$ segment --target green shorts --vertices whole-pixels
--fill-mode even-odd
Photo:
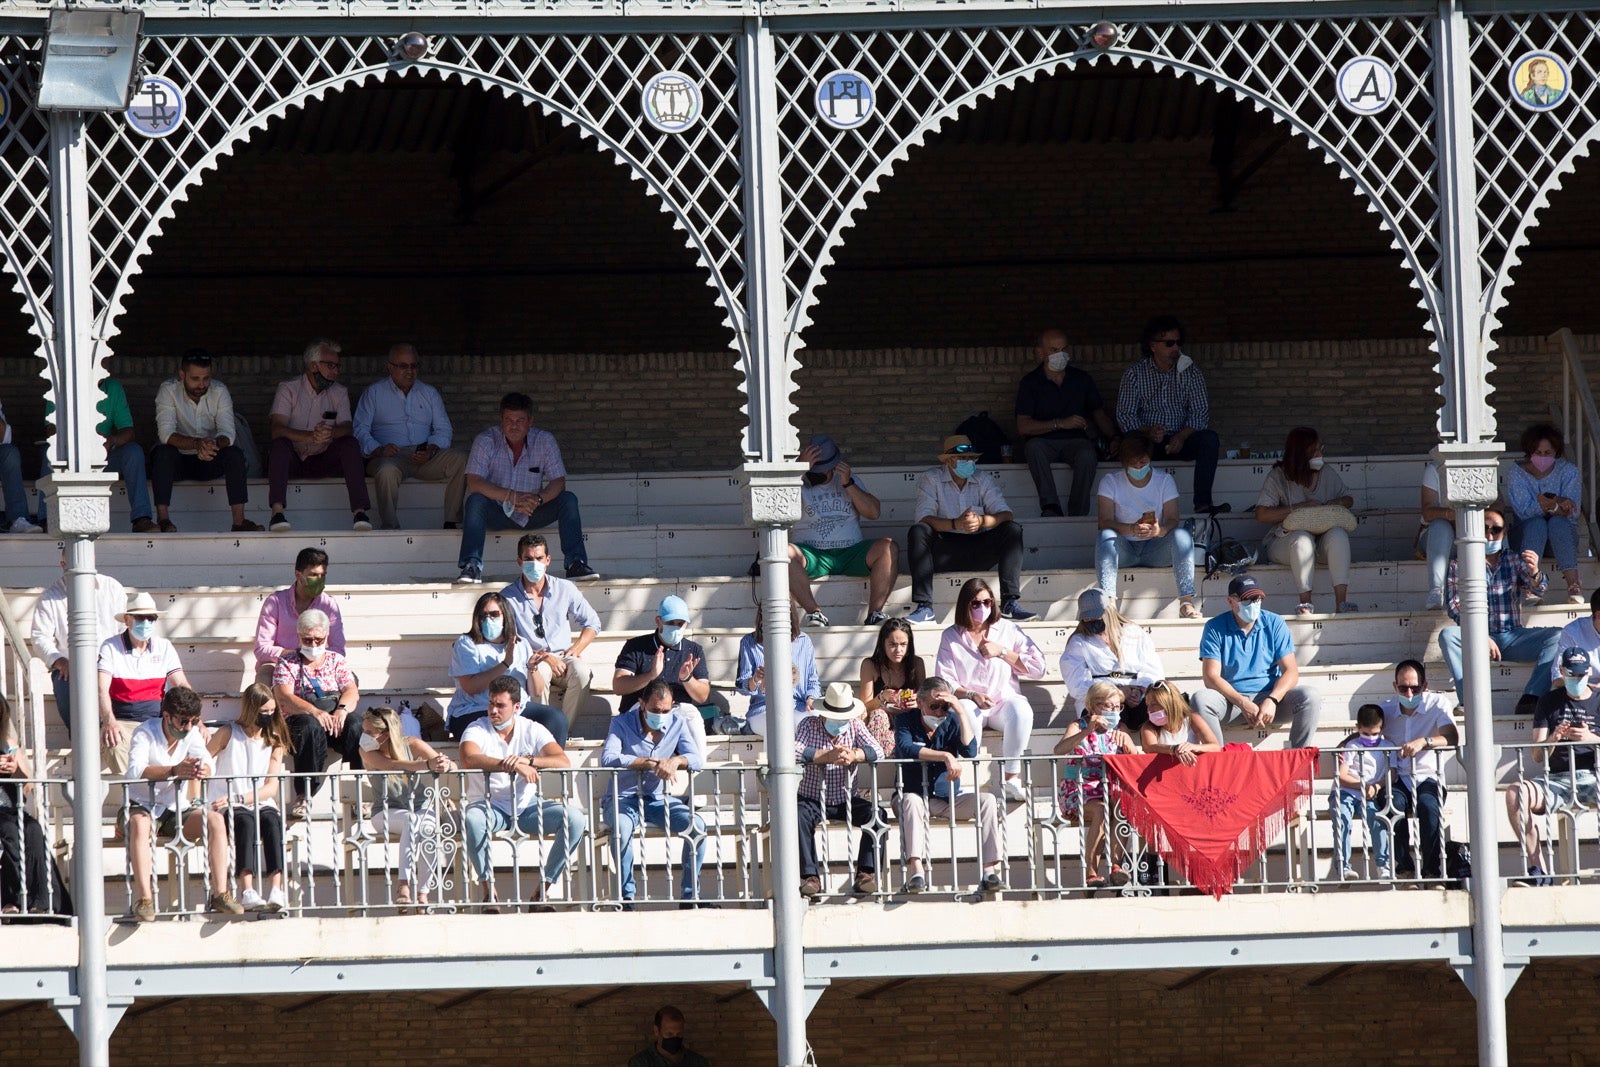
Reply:
[[[869,573],[867,558],[874,541],[864,540],[852,545],[835,549],[816,548],[801,544],[796,546],[804,558],[807,576],[813,580],[832,574],[840,574],[857,577],[866,577]]]

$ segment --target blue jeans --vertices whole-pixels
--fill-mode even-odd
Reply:
[[[1428,524],[1424,537],[1425,552],[1427,560],[1430,596],[1437,593],[1441,598],[1446,592],[1448,564],[1454,553],[1455,527],[1449,520],[1435,519]]]
[[[519,813],[518,826],[523,833],[532,836],[551,835],[544,867],[544,882],[548,885],[558,880],[568,861],[587,831],[585,812],[575,803],[565,804],[557,800],[545,800],[528,806]],[[490,843],[492,835],[511,828],[511,813],[480,800],[467,808],[465,820],[468,851],[480,879],[486,882],[493,876],[490,866]]]
[[[22,474],[20,451],[14,444],[2,444],[0,448],[0,491],[4,497],[4,526],[8,527],[17,519],[30,517]]]
[[[146,477],[145,455],[141,447],[135,442],[128,442],[109,451],[107,459],[106,469],[119,475],[124,484],[129,502],[130,519],[134,521],[153,518],[149,484]]]
[[[66,725],[70,739],[72,729],[71,716],[70,686],[69,679],[62,676],[59,670],[52,668],[49,672],[58,713]]]
[[[1515,629],[1488,635],[1499,648],[1502,661],[1514,662],[1534,661],[1535,665],[1524,688],[1524,694],[1540,696],[1549,690],[1554,661],[1558,650],[1560,630],[1552,627],[1520,627]],[[1438,642],[1455,686],[1458,702],[1463,702],[1461,631],[1459,626],[1448,626],[1441,631]]]
[[[1192,533],[1186,528],[1178,525],[1160,538],[1146,539],[1131,538],[1108,529],[1100,530],[1096,554],[1099,587],[1106,596],[1115,599],[1117,572],[1120,567],[1157,567],[1170,563],[1174,573],[1179,597],[1192,597],[1195,593]]]
[[[1383,798],[1366,799],[1354,792],[1342,788],[1337,791],[1337,802],[1331,809],[1334,823],[1335,841],[1342,870],[1350,867],[1352,824],[1359,811],[1368,827],[1372,844],[1372,852],[1376,867],[1390,868],[1390,839],[1388,822],[1379,815]]]
[[[681,900],[696,899],[699,873],[706,842],[706,827],[699,815],[694,815],[684,802],[669,796],[642,796],[635,791],[615,798],[608,796],[603,802],[602,818],[611,832],[611,848],[619,871],[622,900],[634,900],[635,891],[633,838],[639,827],[644,824],[665,828],[675,835],[685,835],[692,823],[696,832],[691,836],[683,836],[681,859]]]
[[[1394,807],[1407,817],[1415,813],[1419,822],[1421,838],[1421,871],[1424,878],[1440,878],[1442,873],[1443,849],[1441,838],[1442,789],[1439,781],[1431,779],[1418,783],[1414,789],[1404,780],[1396,779],[1394,786]],[[1409,818],[1399,821],[1396,831],[1397,867],[1401,873],[1410,874],[1415,870],[1411,854]]]
[[[1558,515],[1539,515],[1532,518],[1519,519],[1516,537],[1519,550],[1532,550],[1542,556],[1547,544],[1552,548],[1558,570],[1564,571],[1574,569],[1577,564],[1577,526],[1575,517]]]
[[[457,567],[465,568],[470,564],[482,566],[483,549],[487,532],[515,529],[533,530],[545,527],[556,521],[558,525],[560,546],[566,567],[570,568],[576,563],[587,563],[578,499],[569,491],[565,491],[534,511],[525,527],[519,527],[505,514],[502,503],[478,493],[468,493],[464,503],[462,536]]]

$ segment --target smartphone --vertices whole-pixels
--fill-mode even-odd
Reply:
[[[337,413],[334,409],[324,410],[321,417],[331,423],[336,419]]]
[[[1141,523],[1148,524],[1156,522],[1156,517],[1154,512],[1148,510],[1144,512],[1139,521]]]

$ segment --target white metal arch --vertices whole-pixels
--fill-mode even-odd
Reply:
[[[737,322],[744,315],[737,293],[717,264],[717,255],[709,248],[706,238],[657,175],[630,154],[622,143],[587,115],[528,86],[461,65],[425,59],[414,63],[369,65],[297,87],[268,106],[242,117],[211,147],[165,195],[140,230],[104,308],[98,313],[96,335],[97,359],[107,356],[106,345],[118,331],[117,322],[141,265],[164,226],[208,172],[216,169],[222,160],[290,110],[322,100],[331,93],[357,88],[388,77],[433,76],[497,90],[507,97],[540,106],[544,112],[578,128],[582,136],[591,139],[658,199],[661,210],[672,218],[674,228],[686,234],[685,243],[708,274],[707,284],[716,294],[715,303],[725,311],[723,324],[735,334],[729,345],[748,359],[741,346],[742,331]]]
[[[908,159],[911,152],[957,114],[1025,80],[1076,68],[1081,61],[1098,62],[1099,54],[1060,56],[1021,67],[968,90],[927,115],[881,159],[843,207],[815,259],[790,312],[787,355],[791,356],[804,347],[803,332],[810,323],[810,310],[819,300],[816,290],[825,283],[826,269],[833,264],[833,252],[843,243],[845,231],[854,225],[854,218],[898,164]],[[1371,183],[1324,133],[1299,119],[1292,109],[1215,70],[1163,56],[1115,49],[1105,54],[1111,63],[1126,57],[1135,67],[1147,65],[1190,77],[1221,92],[1231,91],[1239,100],[1269,113],[1273,121],[1289,125],[1356,187],[1354,192],[1366,199],[1368,211],[1379,216],[1379,229],[1390,234],[1410,275],[1410,285],[1423,294],[1418,306],[1427,312],[1425,327],[1438,337],[1438,290],[1430,269],[1421,261],[1411,243],[1403,239],[1400,224]]]

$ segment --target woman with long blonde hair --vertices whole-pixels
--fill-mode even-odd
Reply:
[[[283,820],[279,802],[285,758],[293,749],[290,730],[270,689],[256,682],[243,690],[238,721],[215,729],[206,747],[216,761],[215,777],[207,784],[207,798],[213,809],[229,816],[240,893],[239,902],[248,911],[278,912],[288,906],[284,890]],[[263,878],[268,891],[264,897],[257,884]]]
[[[391,772],[373,778],[370,817],[373,833],[382,838],[398,833],[400,844],[400,868],[395,903],[404,915],[413,903],[412,885],[416,883],[415,904],[428,905],[430,890],[436,885],[438,849],[425,846],[418,850],[417,841],[438,841],[439,827],[435,809],[417,776],[423,773],[446,774],[456,770],[456,764],[420,738],[405,736],[399,714],[389,706],[370,707],[363,715],[362,764],[369,770]]]
[[[1085,708],[1089,689],[1096,682],[1110,682],[1122,688],[1125,706],[1124,717],[1131,729],[1138,729],[1145,721],[1145,689],[1166,675],[1150,634],[1120,614],[1113,602],[1094,586],[1082,591],[1078,599],[1078,625],[1068,640],[1059,662],[1060,670],[1075,707],[1081,711]]]

